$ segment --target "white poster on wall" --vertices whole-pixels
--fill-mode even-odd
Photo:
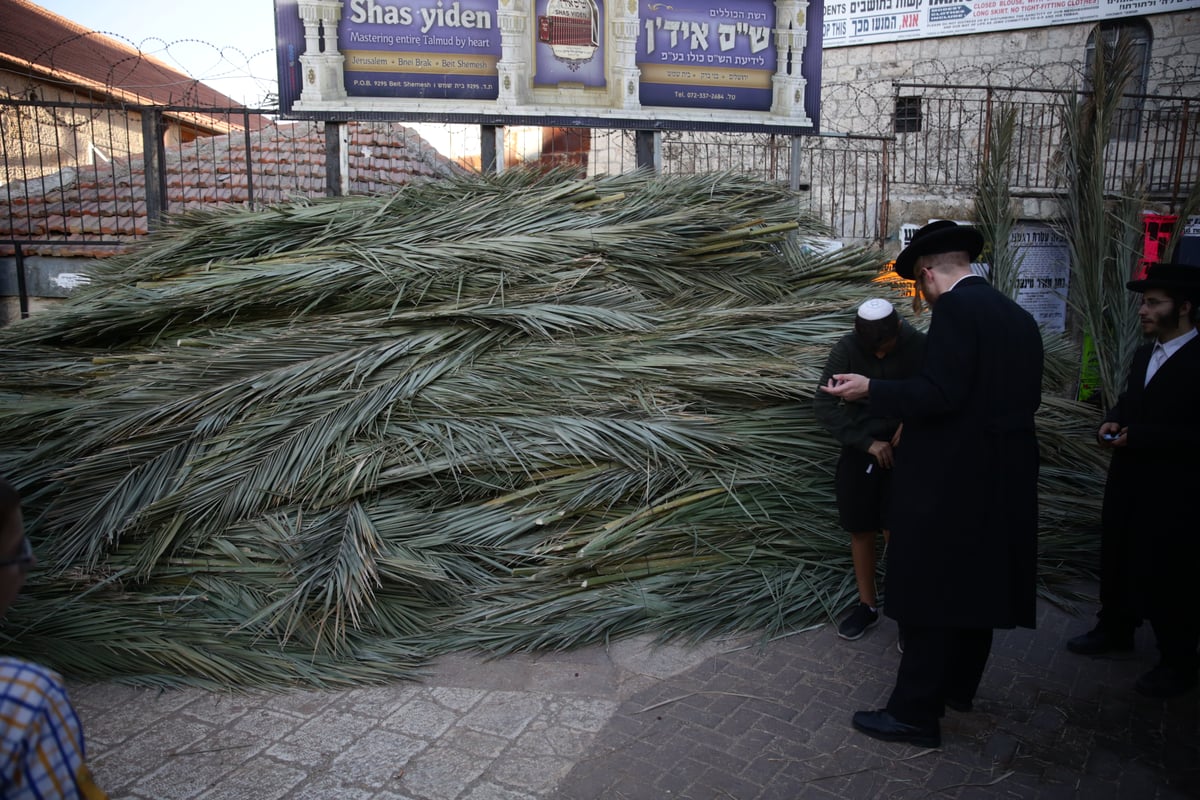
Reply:
[[[1067,315],[1067,296],[1070,272],[1069,251],[1066,239],[1044,223],[1021,223],[1010,233],[1010,246],[1014,251],[1018,277],[1017,302],[1032,315],[1041,327],[1054,332],[1065,331]]]
[[[1189,218],[1182,232],[1181,238],[1174,255],[1174,262],[1200,266],[1200,216]]]

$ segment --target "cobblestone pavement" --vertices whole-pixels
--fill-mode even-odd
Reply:
[[[823,798],[1200,798],[1200,699],[1196,692],[1168,703],[1142,698],[1131,689],[1135,677],[1155,663],[1150,633],[1140,630],[1137,652],[1119,659],[1079,657],[1064,651],[1064,639],[1089,627],[1092,617],[1076,618],[1042,602],[1038,629],[1000,632],[972,714],[949,712],[943,723],[943,748],[934,750],[877,742],[850,729],[852,711],[885,703],[898,661],[894,624],[887,620],[858,642],[841,642],[830,625],[767,643],[749,639],[714,641],[698,647],[654,647],[644,638],[566,653],[484,660],[467,656],[445,657],[432,666],[426,681],[351,690],[235,693],[135,689],[109,683],[70,687],[88,735],[90,758],[99,782],[115,797],[136,800],[269,800],[273,798],[372,800],[714,799]]]

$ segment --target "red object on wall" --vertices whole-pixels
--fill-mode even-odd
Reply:
[[[1144,221],[1144,233],[1142,257],[1139,262],[1136,279],[1144,278],[1148,265],[1160,262],[1165,258],[1170,239],[1170,235],[1177,219],[1177,215],[1168,215],[1147,213],[1143,215]]]

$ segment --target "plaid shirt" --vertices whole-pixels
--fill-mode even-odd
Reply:
[[[85,749],[81,725],[60,677],[54,672],[31,662],[0,656],[0,798],[7,800],[39,800],[53,798],[79,798],[83,800],[104,800],[108,797],[94,783],[85,762]]]

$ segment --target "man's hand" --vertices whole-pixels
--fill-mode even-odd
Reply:
[[[1097,440],[1104,447],[1122,447],[1126,446],[1127,440],[1127,428],[1122,428],[1118,422],[1104,422],[1097,431]]]
[[[823,391],[849,402],[857,401],[868,396],[870,380],[864,376],[856,374],[834,374],[827,385],[818,387]]]
[[[891,469],[893,466],[893,454],[891,445],[886,441],[875,440],[869,447],[868,452],[875,460],[880,467],[886,469]]]

